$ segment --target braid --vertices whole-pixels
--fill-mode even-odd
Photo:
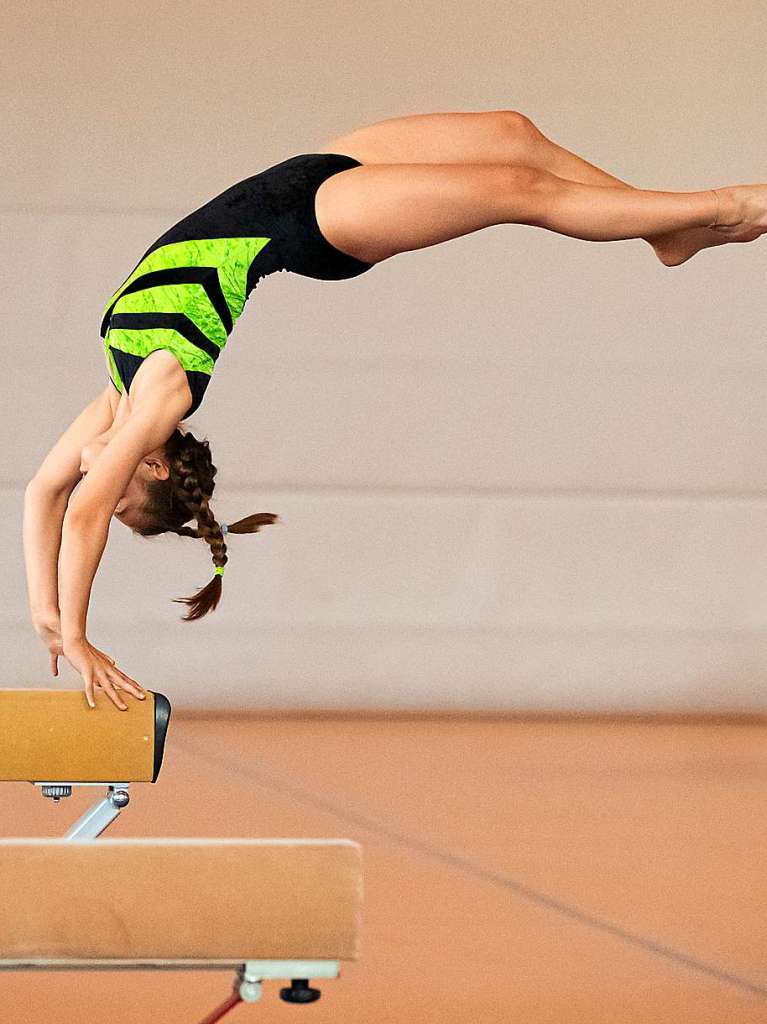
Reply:
[[[192,538],[199,539],[200,535],[197,528],[191,528],[184,526],[177,528],[174,532],[181,536],[191,537]]]
[[[210,507],[217,470],[213,464],[208,441],[195,439],[191,433],[182,434],[177,429],[165,444],[165,453],[169,466],[169,479],[161,481],[152,481],[147,487],[149,501],[144,511],[147,522],[138,532],[145,536],[166,532],[174,532],[180,536],[204,540],[209,547],[216,572],[210,582],[190,598],[174,599],[189,606],[189,613],[181,618],[185,621],[196,620],[217,607],[221,597],[223,568],[228,562],[227,547],[223,532]],[[263,524],[276,522],[278,517],[271,513],[257,513],[229,526],[229,532],[240,533],[257,532]],[[184,526],[192,517],[196,522],[196,527]]]
[[[171,460],[171,479],[177,486],[175,494],[195,518],[197,522],[197,531],[182,527],[176,531],[179,535],[196,537],[204,539],[211,549],[212,559],[215,566],[223,567],[228,560],[224,538],[221,528],[210,510],[209,499],[200,486],[198,469],[193,463],[193,456],[187,448],[177,457]],[[216,471],[211,463],[212,473],[210,474],[211,482]]]

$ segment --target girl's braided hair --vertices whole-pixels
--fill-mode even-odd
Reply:
[[[222,568],[228,562],[227,547],[221,527],[212,513],[209,503],[213,493],[217,468],[213,465],[208,440],[197,440],[190,432],[182,433],[177,427],[163,447],[170,470],[169,479],[149,481],[146,486],[147,501],[143,509],[142,522],[135,532],[147,537],[173,531],[180,536],[202,539],[210,546],[213,564]],[[216,573],[208,584],[190,598],[173,599],[189,606],[190,612],[181,618],[185,621],[194,620],[217,608],[222,592],[222,576]],[[270,513],[256,513],[229,525],[226,532],[240,534],[257,532],[262,526],[276,522],[279,516]],[[196,528],[184,526],[193,517],[196,521]]]

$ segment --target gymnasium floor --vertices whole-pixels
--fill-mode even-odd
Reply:
[[[226,1022],[293,1021],[342,1024],[586,1024],[754,1024],[767,1021],[767,800],[767,723],[402,718],[184,718],[173,716],[163,771],[156,786],[134,786],[133,802],[107,835],[349,837],[363,844],[366,877],[363,959],[323,986],[321,1002],[305,1008],[283,1004],[269,982],[262,1003],[233,1009]],[[230,972],[137,972],[0,973],[0,1019],[18,1024],[187,1022],[195,1024],[230,993]],[[25,784],[0,787],[0,834],[60,835],[93,799],[82,792],[56,806]],[[94,886],[131,885],[131,878],[93,878]],[[243,897],[258,901],[258,888],[243,879]]]

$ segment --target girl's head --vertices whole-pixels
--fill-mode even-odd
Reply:
[[[181,536],[203,539],[210,549],[213,565],[222,570],[228,561],[227,547],[221,527],[210,508],[217,468],[213,465],[208,440],[198,440],[189,432],[183,433],[177,428],[165,444],[142,461],[131,483],[135,487],[143,489],[144,501],[140,512],[132,517],[130,525],[134,532],[146,537],[172,531]],[[222,593],[222,576],[218,571],[206,586],[189,598],[176,599],[190,607],[189,613],[182,618],[186,621],[196,620],[217,607]],[[256,533],[264,525],[274,523],[279,518],[271,513],[257,513],[229,525],[227,533]],[[191,527],[183,525],[194,519],[195,525]],[[119,503],[114,514],[120,518]]]

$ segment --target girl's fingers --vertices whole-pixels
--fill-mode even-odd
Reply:
[[[136,680],[131,677],[126,673],[120,669],[115,666],[115,671],[117,671],[125,681],[130,683],[134,685],[140,689],[142,689],[141,684]]]
[[[118,680],[123,684],[123,688],[134,696],[140,699],[145,699],[145,694],[141,685],[134,679],[125,673],[116,666],[114,660],[108,655],[93,648],[94,651],[106,660],[112,670],[110,677],[113,681]]]
[[[119,678],[122,685],[126,690],[135,696],[142,699],[145,699],[145,694],[140,684],[134,679],[115,667],[114,672],[118,673]]]
[[[140,684],[126,673],[117,667],[114,660],[108,655],[98,652],[103,657],[104,657],[119,675],[123,679],[141,689]]]
[[[117,682],[112,683],[108,678],[98,678],[95,682],[95,686],[104,692],[115,705],[121,710],[127,710],[127,706],[125,706],[116,691],[121,685]]]
[[[111,682],[107,679],[102,679],[100,682],[101,687],[107,694],[114,704],[121,710],[127,710],[127,706],[123,702],[115,690]]]
[[[113,678],[111,681],[112,686],[117,690],[121,690],[127,693],[132,693],[131,688],[120,681]]]
[[[59,656],[52,652],[50,658],[52,675],[57,677],[58,673],[58,657]]]
[[[94,681],[92,675],[86,676],[85,685],[85,692],[88,704],[91,708],[95,708],[94,685]]]
[[[131,694],[138,699],[145,699],[145,695],[140,686],[122,676],[112,677],[111,678],[114,685],[122,689]]]
[[[144,696],[138,688],[133,684],[125,681],[118,669],[113,669],[107,672],[107,677],[109,684],[117,688],[125,691],[140,699],[144,699]]]

